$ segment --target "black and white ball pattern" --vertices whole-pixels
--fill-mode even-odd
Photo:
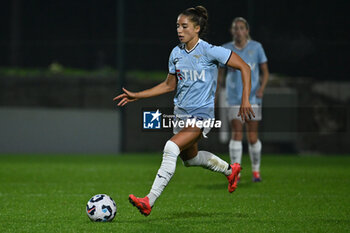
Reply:
[[[117,207],[113,199],[109,196],[105,194],[99,194],[94,196],[89,200],[87,204],[86,209],[87,214],[91,221],[100,222],[104,222],[111,221],[113,220],[115,216],[117,211]]]

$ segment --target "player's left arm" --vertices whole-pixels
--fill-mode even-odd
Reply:
[[[251,116],[255,117],[255,115],[252,109],[250,104],[249,99],[251,88],[251,70],[248,64],[245,63],[236,53],[232,52],[231,53],[229,60],[227,61],[227,65],[233,68],[238,69],[241,71],[242,82],[243,86],[242,100],[239,113],[238,116],[241,116],[242,120],[249,119],[247,118],[251,119]]]
[[[264,91],[268,82],[269,76],[269,71],[267,62],[260,64],[261,78],[261,84],[259,89],[257,90],[256,95],[258,98],[262,98],[264,93]]]

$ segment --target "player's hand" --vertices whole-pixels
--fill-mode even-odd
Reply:
[[[132,92],[129,91],[124,88],[121,89],[125,92],[119,95],[114,98],[113,97],[113,101],[115,101],[120,100],[120,101],[117,106],[123,106],[128,103],[131,102],[138,100],[137,95],[136,97],[136,93]]]
[[[255,119],[255,114],[248,100],[247,102],[242,101],[238,115],[240,118],[241,116],[242,121],[244,122],[249,119],[250,120],[254,117]]]
[[[264,94],[264,90],[261,88],[260,88],[256,91],[256,95],[258,98],[262,98]]]

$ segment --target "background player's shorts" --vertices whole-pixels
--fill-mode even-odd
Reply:
[[[228,118],[230,121],[235,120],[241,120],[241,117],[239,116],[238,115],[240,107],[240,105],[233,105],[228,107]],[[252,118],[252,121],[261,121],[262,119],[262,109],[261,105],[255,104],[253,104],[251,105],[255,115],[255,118]]]
[[[210,131],[211,129],[211,127],[203,127],[202,129],[201,127],[203,137],[206,138],[208,138],[207,135]],[[179,125],[175,126],[173,128],[173,133],[176,134],[180,132],[183,128],[184,127],[179,127]],[[203,119],[199,118],[195,118],[195,121],[203,121]],[[176,118],[176,120],[180,120],[180,118]]]

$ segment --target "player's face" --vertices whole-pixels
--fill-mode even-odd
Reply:
[[[231,30],[231,32],[236,41],[240,41],[248,39],[249,31],[246,27],[245,23],[240,21],[236,21],[238,22],[233,23]]]
[[[179,40],[183,43],[187,43],[195,38],[198,38],[198,34],[200,30],[200,27],[197,25],[193,25],[195,24],[191,21],[189,19],[187,16],[183,15],[180,14],[177,20],[177,31]]]

